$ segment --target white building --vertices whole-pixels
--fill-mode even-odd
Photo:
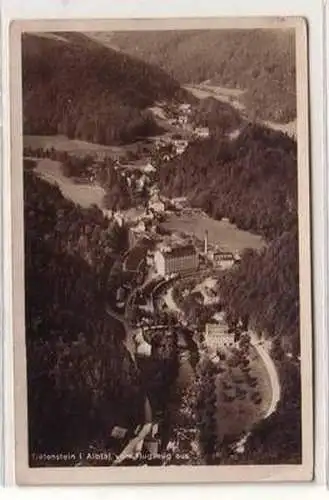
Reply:
[[[166,250],[160,250],[155,253],[155,263],[158,274],[165,276],[169,275],[173,273],[178,273],[184,271],[192,271],[197,269],[199,264],[198,255],[194,246],[192,245],[187,245],[174,248],[169,248]]]
[[[115,221],[116,221],[120,228],[121,227],[122,227],[124,219],[123,214],[119,213],[121,212],[116,212],[114,216]]]
[[[149,208],[153,210],[154,212],[161,213],[165,211],[165,207],[164,203],[160,200],[156,200],[149,203]]]
[[[146,226],[143,220],[141,220],[134,228],[135,231],[138,232],[145,232],[146,230]]]
[[[104,216],[105,217],[111,220],[113,216],[113,211],[108,209],[102,209],[102,212]]]
[[[222,312],[218,312],[214,314],[213,318],[216,322],[221,323],[223,323],[225,320],[225,316],[226,318],[225,312],[221,311]]]
[[[144,173],[138,180],[137,178],[136,185],[137,189],[142,190],[146,184],[148,180],[147,176]]]
[[[150,357],[151,355],[152,348],[150,344],[146,342],[141,329],[139,329],[135,335],[134,339],[136,346],[136,354],[140,355],[141,356]]]
[[[187,197],[176,197],[178,198],[173,198],[171,201],[177,209],[182,209],[188,207],[189,203]]]
[[[176,154],[180,155],[184,153],[187,148],[187,144],[184,144],[180,143],[175,146],[176,148]]]
[[[219,268],[224,270],[229,269],[235,264],[235,258],[233,254],[234,253],[228,252],[215,250],[208,253],[209,257],[216,267],[220,267]]]
[[[206,324],[205,336],[205,340],[207,347],[214,351],[224,349],[228,347],[232,347],[234,344],[234,335],[228,332],[228,325],[223,322],[219,324],[209,324],[211,323]]]
[[[210,132],[208,127],[199,127],[195,129],[195,133],[198,137],[203,138],[208,138],[210,136]]]
[[[159,424],[157,423],[155,423],[152,428],[152,437],[154,437],[158,434],[159,430]]]
[[[187,103],[183,103],[179,105],[179,110],[183,112],[188,113],[191,111],[191,104]]]
[[[112,429],[111,436],[112,437],[116,439],[123,439],[127,433],[127,429],[119,426],[116,426]]]
[[[144,166],[140,168],[142,169],[139,169],[145,173],[152,173],[156,171],[156,169],[151,163],[148,163]]]
[[[187,116],[183,115],[184,116],[180,116],[178,119],[178,123],[182,125],[183,125],[187,124],[188,121]]]
[[[153,196],[157,201],[159,194],[160,191],[157,185],[152,185],[150,189],[150,190],[151,199],[153,200]]]

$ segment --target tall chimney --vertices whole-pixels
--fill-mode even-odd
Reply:
[[[205,233],[204,242],[204,253],[207,254],[208,252],[208,232],[206,229]]]

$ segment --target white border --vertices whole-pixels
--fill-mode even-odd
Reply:
[[[313,0],[294,1],[276,0],[275,5],[266,5],[260,0],[249,1],[233,0],[221,6],[218,1],[203,1],[198,3],[189,1],[168,1],[162,4],[150,1],[139,2],[128,0],[109,5],[108,1],[79,2],[75,1],[69,4],[59,1],[45,2],[41,0],[28,2],[13,0],[4,4],[2,22],[4,38],[2,48],[3,59],[5,63],[3,81],[5,137],[4,144],[5,163],[4,178],[4,191],[8,190],[8,161],[9,157],[8,138],[8,102],[6,98],[8,90],[8,75],[7,71],[8,55],[7,30],[10,19],[16,18],[57,17],[67,18],[78,17],[133,17],[192,16],[209,15],[213,16],[236,15],[288,15],[303,16],[308,19],[310,36],[310,64],[312,155],[313,230],[314,286],[316,297],[314,310],[315,326],[316,388],[316,481],[319,485],[324,483],[325,475],[326,411],[327,395],[323,375],[326,370],[326,305],[326,286],[323,280],[326,270],[325,211],[326,179],[324,165],[324,131],[323,112],[324,106],[323,83],[323,35],[322,2]],[[10,335],[11,326],[10,318],[6,317],[5,328],[7,339],[5,348],[6,368],[6,430],[6,457],[12,456],[13,438],[12,413],[13,409],[11,393],[12,381],[11,371],[12,361],[12,351]],[[8,274],[10,263],[10,241],[8,237],[8,198],[4,205],[5,225],[4,229],[6,258],[5,262],[6,274],[5,278],[6,308],[10,307],[11,285]],[[13,484],[13,460],[6,460],[6,480]],[[275,494],[283,495],[279,487]],[[230,489],[230,499],[236,496]],[[267,488],[267,498],[271,497]],[[221,492],[228,489],[221,487]]]

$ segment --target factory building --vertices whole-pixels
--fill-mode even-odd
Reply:
[[[158,274],[164,276],[169,275],[173,273],[178,273],[186,271],[192,271],[198,269],[198,255],[196,250],[193,245],[188,245],[184,246],[176,247],[157,251],[154,258],[156,267]]]

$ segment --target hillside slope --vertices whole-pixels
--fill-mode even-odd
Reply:
[[[32,171],[24,175],[25,187],[25,250],[27,378],[28,387],[29,439],[31,452],[59,452],[66,448],[72,451],[87,449],[88,445],[99,438],[106,447],[112,427],[119,424],[128,428],[143,422],[145,397],[140,376],[123,343],[124,333],[121,324],[106,314],[106,307],[111,296],[109,291],[113,290],[115,251],[120,235],[117,228],[111,226],[96,208],[81,210],[72,203],[64,199],[57,187],[52,186],[36,177]]]
[[[152,64],[156,64],[174,78],[183,83],[200,83],[207,80],[216,85],[238,88],[246,90],[243,100],[248,110],[260,118],[286,122],[294,119],[296,115],[295,92],[295,58],[294,33],[288,30],[258,30],[217,30],[142,32],[99,33],[91,35],[105,44],[126,52]]]
[[[61,33],[60,38],[55,35],[42,36],[38,35],[24,35],[22,44],[24,133],[29,134],[47,135],[61,133],[75,138],[107,144],[133,141],[138,136],[146,136],[159,130],[151,114],[145,108],[158,99],[169,99],[179,96],[181,92],[179,84],[162,70],[106,47],[79,33]]]

